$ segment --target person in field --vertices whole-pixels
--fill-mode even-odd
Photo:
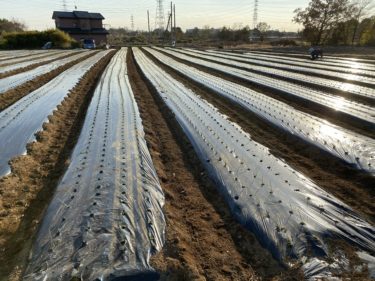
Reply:
[[[323,51],[322,49],[318,47],[312,47],[314,46],[310,47],[309,52],[310,55],[312,60],[318,59],[320,55],[321,58],[323,58]]]

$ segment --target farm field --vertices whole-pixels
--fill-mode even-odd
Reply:
[[[134,47],[115,50],[0,51],[0,265],[0,280],[113,280],[127,276],[136,280],[313,280],[336,277],[352,280],[370,280],[375,277],[375,60],[325,56],[323,60],[311,61],[299,54],[290,54],[287,60],[281,53],[149,47]]]

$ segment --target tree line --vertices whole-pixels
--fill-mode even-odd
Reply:
[[[304,39],[314,45],[322,45],[326,44],[333,45],[366,45],[375,46],[375,16],[374,14],[375,4],[373,0],[311,0],[307,8],[303,9],[299,8],[294,11],[295,15],[293,21],[303,25],[302,35]]]

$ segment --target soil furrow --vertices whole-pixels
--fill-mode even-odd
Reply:
[[[193,148],[170,111],[153,88],[145,79],[136,65],[131,54],[128,58],[128,67],[131,84],[139,107],[145,130],[147,142],[166,197],[165,212],[167,224],[166,237],[166,244],[163,251],[152,260],[152,264],[162,274],[162,280],[257,280],[257,278],[270,279],[275,276],[283,280],[287,279],[285,270],[272,258],[268,251],[262,248],[253,235],[234,220],[229,209],[213,183],[206,174]]]
[[[53,195],[58,182],[69,162],[69,158],[77,140],[85,117],[86,112],[96,85],[103,71],[115,52],[111,52],[97,63],[81,80],[77,86],[69,93],[67,97],[44,125],[44,130],[37,135],[37,141],[29,145],[27,155],[14,158],[11,163],[12,174],[0,179],[1,208],[0,219],[0,280],[20,280],[36,230],[42,217],[44,211]]]
[[[320,186],[346,203],[354,209],[360,212],[369,220],[375,222],[375,207],[373,203],[375,198],[375,192],[372,187],[375,186],[375,178],[368,174],[357,170],[344,162],[321,150],[301,140],[297,137],[283,131],[277,127],[263,120],[239,105],[219,95],[207,88],[178,73],[168,66],[162,64],[146,51],[145,53],[156,63],[176,79],[211,103],[250,134],[254,140],[270,148],[272,154],[284,160],[294,168],[309,177]]]

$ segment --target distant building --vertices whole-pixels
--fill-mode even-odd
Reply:
[[[52,17],[55,21],[56,28],[57,28],[69,34],[73,38],[78,41],[85,39],[94,39],[97,45],[107,43],[107,39],[108,31],[103,27],[103,23],[104,17],[99,13],[90,13],[86,11],[78,11],[68,12],[58,11],[54,11]]]

